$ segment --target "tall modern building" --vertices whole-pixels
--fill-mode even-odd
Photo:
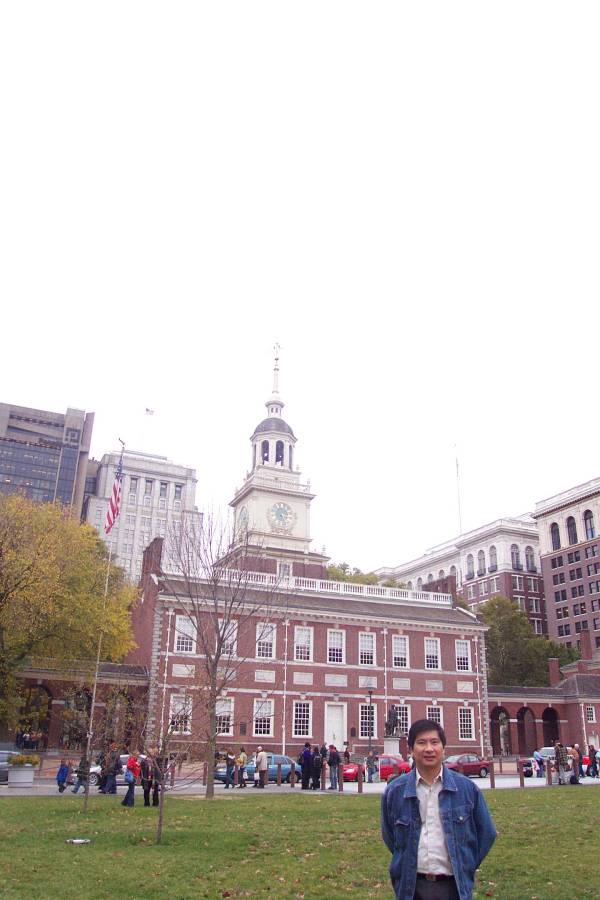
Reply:
[[[600,478],[597,478],[536,503],[534,515],[539,528],[542,571],[546,589],[549,636],[560,643],[581,649],[584,633],[589,631],[592,647],[600,649],[600,545],[598,527],[600,519]]]
[[[88,466],[84,520],[95,527],[106,542],[112,545],[113,558],[135,579],[141,572],[143,551],[155,537],[164,537],[172,528],[177,529],[184,518],[199,516],[195,503],[196,473],[193,468],[173,463],[165,457],[126,450],[123,460],[123,473],[121,511],[108,537],[104,532],[104,522],[120,456],[118,452],[105,454],[99,462],[91,459]]]
[[[22,493],[31,499],[41,502],[60,502],[73,508],[74,513],[80,515],[82,510],[88,459],[95,414],[68,407],[65,414],[0,403],[0,491],[4,493]]]
[[[547,630],[544,595],[544,585],[540,574],[538,529],[534,519],[527,514],[512,518],[503,518],[460,535],[452,540],[428,549],[421,557],[392,567],[383,567],[375,570],[380,581],[394,579],[405,584],[409,590],[425,591],[430,590],[458,591],[469,606],[476,608],[494,596],[502,595],[511,599],[526,613],[536,634],[545,634]]]

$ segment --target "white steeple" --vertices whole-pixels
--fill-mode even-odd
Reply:
[[[273,388],[271,396],[266,402],[266,406],[270,416],[281,417],[281,415],[284,404],[279,395],[279,352],[281,348],[278,342],[273,347],[275,354],[273,376]]]

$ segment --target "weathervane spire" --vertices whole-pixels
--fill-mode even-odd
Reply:
[[[273,348],[275,356],[274,361],[273,388],[273,394],[279,394],[279,353],[281,348],[280,344],[276,342]]]

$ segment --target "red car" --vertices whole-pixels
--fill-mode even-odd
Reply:
[[[391,777],[407,773],[411,771],[411,765],[407,762],[399,755],[384,755],[379,757],[379,777],[381,782],[386,781]]]
[[[363,775],[363,782],[365,779],[365,767],[363,763],[351,762],[343,764],[342,768],[344,781],[358,781],[358,773],[360,767]]]
[[[450,769],[457,770],[468,776],[478,776],[484,779],[489,774],[490,768],[490,764],[487,759],[473,753],[467,753],[458,755],[451,755],[445,761],[445,765]]]

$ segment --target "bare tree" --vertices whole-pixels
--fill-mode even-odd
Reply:
[[[182,621],[175,636],[195,647],[194,672],[180,702],[180,708],[169,714],[169,726],[165,729],[165,711],[161,717],[161,755],[165,755],[166,745],[172,745],[175,734],[189,731],[189,722],[194,721],[194,733],[200,736],[202,756],[207,765],[206,799],[214,797],[214,765],[218,733],[232,732],[234,722],[225,710],[227,689],[243,681],[245,664],[263,641],[267,646],[272,637],[274,608],[281,612],[286,605],[280,592],[280,581],[277,576],[258,574],[251,569],[261,549],[251,544],[246,528],[234,535],[215,516],[205,515],[202,519],[185,521],[180,530],[170,535],[163,564],[162,578],[166,592],[176,598]],[[283,596],[290,599],[287,590]]]

